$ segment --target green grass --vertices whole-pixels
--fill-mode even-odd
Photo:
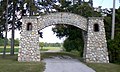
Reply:
[[[88,66],[92,68],[97,72],[120,72],[120,65],[109,63],[87,63]]]
[[[0,72],[43,72],[45,64],[46,63],[38,62],[18,62],[17,59],[17,55],[13,56],[8,55],[4,58],[3,59],[1,55],[0,58]]]

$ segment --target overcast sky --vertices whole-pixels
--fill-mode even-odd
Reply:
[[[42,30],[43,32],[43,38],[44,39],[40,38],[40,42],[46,42],[51,43],[60,42],[60,43],[64,41],[66,39],[64,38],[60,40],[58,37],[57,39],[56,35],[52,32],[51,28],[52,30],[52,26],[48,26],[50,27],[47,27]],[[113,6],[113,0],[92,0],[94,1],[93,6],[95,7],[102,6],[102,8],[112,8]],[[20,32],[19,31],[15,31],[15,38],[20,38],[20,33],[19,35]],[[116,7],[117,9],[120,5],[119,0],[116,0]],[[11,36],[11,32],[8,32],[8,38],[12,37]],[[89,0],[84,0],[87,1]]]

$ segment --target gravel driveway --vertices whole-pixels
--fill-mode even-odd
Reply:
[[[67,57],[62,58],[64,57],[54,57],[45,59],[42,61],[46,63],[46,68],[44,72],[95,72],[95,71],[84,64],[76,59],[72,59],[72,58],[65,56]]]

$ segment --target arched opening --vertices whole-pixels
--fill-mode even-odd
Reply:
[[[96,22],[94,25],[94,32],[99,32],[99,26]]]
[[[32,29],[32,23],[28,22],[30,23],[27,23],[27,31],[31,31]]]
[[[68,51],[70,51],[72,50],[68,47],[76,48],[76,46],[78,51],[79,49],[79,52],[83,51],[81,52],[85,51],[83,50],[86,45],[85,42],[86,44],[86,39],[85,41],[86,37],[87,33],[86,35],[87,27],[87,19],[81,16],[75,14],[69,13],[54,13],[56,14],[44,15],[42,18],[42,20],[40,19],[37,20],[40,21],[41,24],[38,24],[39,28],[38,26],[38,30],[41,30],[45,28],[46,27],[53,25],[65,25],[74,26],[74,28],[72,27],[73,30],[75,30],[77,27],[77,30],[76,31],[72,31],[71,31],[70,35],[71,33],[71,36],[76,36],[78,33],[79,36],[79,39],[78,37],[73,37],[76,39],[71,38],[71,37],[67,39],[70,39],[65,41],[66,43],[65,47],[66,45],[68,49]],[[78,46],[76,45],[80,43],[80,42],[82,42],[83,45],[81,47],[80,45]],[[85,54],[82,54],[84,53],[80,54],[82,56]],[[61,34],[65,34],[63,33],[61,32]],[[82,38],[80,38],[80,37],[84,37]],[[78,31],[81,30],[80,32]],[[80,48],[83,47],[82,49]],[[70,30],[72,29],[68,29]],[[68,31],[67,29],[66,31]],[[78,32],[76,33],[74,32]],[[70,43],[67,43],[68,42]],[[68,46],[69,45],[71,46]]]
[[[78,54],[82,57],[81,58],[83,57],[84,47],[85,46],[84,43],[85,45],[84,40],[85,42],[84,37],[83,31],[85,33],[87,32],[85,31],[80,28],[79,27],[67,24],[57,24],[57,27],[62,28],[60,27],[64,28],[60,30],[66,29],[64,31],[58,34],[59,36],[61,34],[60,38],[61,37],[64,41],[61,43],[60,43],[62,48],[62,49],[59,48],[59,50],[61,50],[63,49],[63,51],[71,52],[80,53]],[[51,25],[53,24],[49,25],[47,25],[42,27],[42,28],[38,31],[43,32],[43,40],[45,35],[46,36],[48,37],[44,38],[49,40],[47,41],[49,42],[42,42],[44,41],[40,39],[42,39],[42,38],[38,39],[41,41],[38,41],[42,44],[38,46],[41,46],[41,49],[45,50],[49,50],[47,48],[49,47],[42,47],[43,43],[45,44],[43,45],[47,46],[48,43],[50,44],[59,43],[59,42],[55,42],[56,40],[57,39],[52,39],[53,36],[50,36],[51,31],[50,33],[49,31],[51,30],[52,32],[52,29],[46,30],[48,28],[52,26],[53,27],[55,27],[54,25],[56,24]],[[69,34],[70,36],[65,35],[65,36],[63,39],[62,36],[64,36],[64,34]],[[57,29],[55,28],[54,31],[57,31]],[[52,43],[49,43],[51,40]],[[70,31],[71,32],[68,31],[69,29]],[[55,33],[54,37],[56,35]],[[56,38],[58,38],[57,36]],[[67,48],[64,48],[65,47]]]
[[[40,30],[38,30],[39,38],[39,43],[40,51],[44,51],[42,52],[46,51],[51,52],[49,51],[58,52],[63,49],[62,48],[63,39],[59,39],[59,38],[55,36],[57,35],[53,33],[52,29],[54,26],[55,25],[51,25],[49,26],[48,26]]]

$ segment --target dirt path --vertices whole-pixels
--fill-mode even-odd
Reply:
[[[43,60],[46,64],[46,68],[44,72],[95,72],[95,71],[84,64],[76,59],[73,59],[69,57],[65,58],[66,57],[63,58],[59,57],[56,57],[52,58],[48,58]]]

